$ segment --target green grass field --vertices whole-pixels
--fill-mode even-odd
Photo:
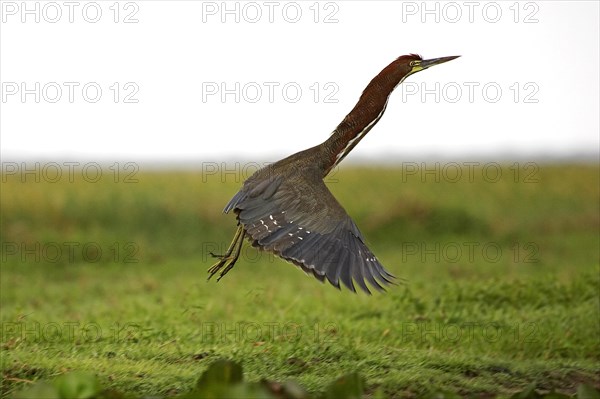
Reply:
[[[206,282],[206,270],[212,263],[208,251],[224,251],[235,229],[235,218],[220,211],[242,182],[240,175],[183,171],[140,171],[131,176],[106,169],[98,181],[75,172],[73,180],[46,175],[3,174],[1,202],[2,267],[1,274],[1,337],[2,397],[8,396],[38,380],[49,380],[70,371],[86,371],[97,375],[102,386],[130,394],[172,396],[192,389],[201,373],[215,360],[223,357],[242,363],[246,380],[296,381],[315,394],[339,376],[356,371],[366,380],[366,396],[417,397],[438,389],[476,397],[507,396],[534,383],[540,392],[555,390],[572,395],[581,382],[600,388],[599,239],[599,173],[597,165],[504,165],[499,176],[495,168],[470,170],[460,163],[460,178],[449,169],[427,174],[419,169],[346,167],[328,178],[328,185],[363,232],[371,249],[392,273],[406,280],[385,294],[357,295],[322,284],[290,264],[246,246],[238,264],[221,282]]]

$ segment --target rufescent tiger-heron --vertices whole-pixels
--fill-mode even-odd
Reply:
[[[233,240],[225,253],[221,255],[210,254],[220,259],[208,271],[209,279],[222,269],[218,281],[233,268],[240,255],[244,238],[247,237],[254,247],[272,252],[282,258],[295,264],[322,282],[326,279],[335,287],[340,288],[340,281],[351,291],[356,292],[353,279],[366,293],[370,293],[366,282],[381,291],[384,285],[393,283],[394,276],[387,271],[366,245],[363,237],[356,225],[325,185],[323,180],[333,168],[337,166],[382,117],[391,92],[410,75],[436,65],[458,58],[453,56],[424,60],[417,54],[401,56],[384,68],[366,87],[357,104],[323,143],[292,155],[257,171],[246,180],[240,190],[223,209],[225,213],[233,210],[237,217],[238,225]]]

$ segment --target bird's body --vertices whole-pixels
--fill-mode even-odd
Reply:
[[[448,57],[431,60],[422,60],[420,56],[412,54],[400,57],[385,68],[367,86],[356,105],[338,126],[329,138],[321,144],[290,156],[257,171],[245,181],[241,189],[225,207],[224,212],[234,211],[238,221],[238,228],[228,251],[223,255],[214,255],[220,259],[209,271],[211,277],[225,266],[219,278],[223,276],[233,267],[239,256],[244,237],[248,237],[253,246],[269,251],[297,265],[321,281],[327,280],[339,289],[340,281],[350,290],[355,291],[353,281],[368,294],[367,280],[375,289],[383,290],[383,286],[392,283],[393,276],[386,270],[366,246],[362,235],[350,217],[324,184],[323,179],[356,145],[377,122],[384,113],[389,96],[396,86],[411,74],[457,57]]]

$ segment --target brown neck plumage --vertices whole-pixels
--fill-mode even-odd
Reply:
[[[412,54],[400,57],[383,69],[366,87],[356,105],[336,128],[331,135],[323,144],[326,160],[324,167],[324,176],[328,174],[359,142],[381,118],[385,110],[389,96],[392,92],[412,71],[410,60],[422,60],[420,56]]]

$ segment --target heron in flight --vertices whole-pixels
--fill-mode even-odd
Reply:
[[[226,252],[221,255],[211,254],[219,260],[208,270],[209,279],[221,270],[218,281],[232,269],[239,258],[244,239],[248,239],[253,246],[272,253],[298,266],[322,282],[326,280],[339,289],[342,282],[351,291],[356,292],[354,282],[364,291],[370,294],[367,282],[376,289],[382,291],[384,286],[393,283],[394,276],[387,271],[365,243],[365,239],[354,222],[322,181],[333,168],[337,166],[383,116],[391,92],[409,76],[433,66],[458,58],[454,56],[423,60],[420,55],[410,54],[397,58],[372,79],[363,92],[357,104],[336,128],[327,140],[316,146],[296,153],[257,171],[244,182],[242,187],[223,209],[225,213],[234,211],[238,226],[233,239]]]

